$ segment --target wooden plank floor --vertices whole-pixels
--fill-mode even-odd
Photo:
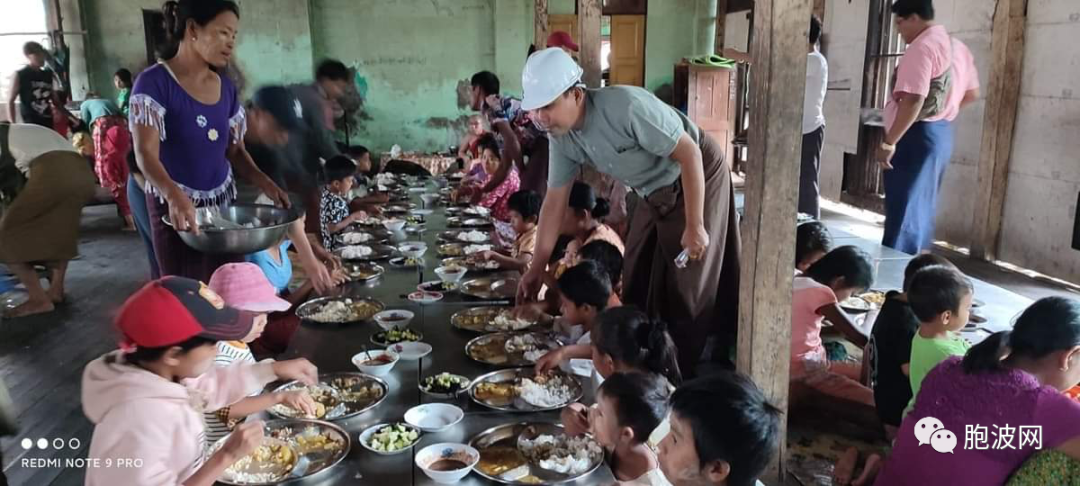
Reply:
[[[0,440],[3,457],[2,467],[11,485],[82,485],[85,471],[75,467],[64,467],[64,459],[84,458],[88,451],[92,426],[83,413],[80,402],[81,373],[86,363],[116,346],[117,335],[112,325],[112,317],[125,298],[147,280],[149,272],[143,247],[137,234],[119,231],[120,221],[115,215],[115,206],[97,206],[84,209],[80,247],[81,258],[71,262],[67,279],[67,303],[55,313],[14,320],[0,321],[0,373],[19,411],[20,435]],[[46,449],[25,450],[21,444],[23,438],[66,441],[59,451],[50,443]],[[31,464],[23,460],[60,459],[60,465]]]
[[[148,268],[141,241],[136,234],[119,232],[119,222],[111,205],[84,209],[80,247],[81,258],[71,263],[67,281],[68,303],[53,314],[9,321],[0,321],[0,375],[11,392],[19,413],[21,436],[0,439],[3,460],[0,464],[12,485],[83,485],[84,470],[60,466],[26,467],[23,460],[86,458],[93,426],[83,414],[80,402],[81,371],[87,362],[115,348],[117,336],[112,325],[113,315],[125,298],[147,280]],[[960,258],[953,260],[980,278],[1033,298],[1048,295],[1076,295],[1066,290],[988,265],[974,265],[967,269]],[[22,438],[78,440],[76,450],[69,447],[25,450],[21,444]],[[844,218],[831,213],[830,218]]]

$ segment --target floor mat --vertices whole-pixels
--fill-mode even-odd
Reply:
[[[788,428],[788,457],[787,466],[789,474],[797,479],[802,485],[833,485],[833,470],[836,462],[848,447],[855,447],[859,452],[859,459],[854,476],[857,477],[866,458],[874,452],[885,458],[889,444],[884,439],[872,442],[824,431],[824,422],[820,424],[796,424]]]

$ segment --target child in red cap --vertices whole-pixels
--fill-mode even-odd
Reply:
[[[170,276],[149,283],[125,301],[115,322],[123,336],[119,349],[88,363],[82,379],[82,403],[85,414],[95,425],[88,457],[104,466],[86,469],[86,486],[129,484],[148,485],[212,485],[225,469],[261,445],[263,439],[262,422],[255,421],[240,426],[217,452],[205,458],[203,411],[219,409],[234,403],[277,379],[296,379],[312,385],[317,379],[317,369],[304,358],[282,362],[240,363],[227,367],[213,367],[217,341],[242,339],[251,332],[255,314],[227,307],[221,297],[199,281]],[[121,464],[136,464],[129,467],[115,467]]]
[[[256,314],[251,331],[243,339],[217,342],[217,355],[214,361],[215,366],[228,366],[238,363],[256,363],[255,357],[247,345],[261,336],[267,323],[268,312],[284,312],[291,307],[290,303],[276,295],[276,290],[258,266],[252,263],[231,263],[219,267],[210,278],[209,287],[221,297],[227,306]],[[251,395],[228,407],[205,413],[207,432],[206,442],[208,446],[225,436],[248,416],[282,403],[309,416],[315,416],[316,404],[306,390]]]

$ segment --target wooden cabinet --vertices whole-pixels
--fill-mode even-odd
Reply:
[[[729,160],[732,155],[732,144],[735,134],[737,79],[737,70],[679,63],[675,67],[673,105],[686,113],[691,120],[720,144]]]

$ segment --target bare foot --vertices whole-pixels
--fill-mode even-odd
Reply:
[[[54,304],[50,301],[40,302],[28,301],[8,310],[3,313],[3,318],[10,319],[51,312],[55,310]]]
[[[850,484],[853,486],[863,486],[871,483],[875,478],[881,467],[882,458],[877,454],[871,454],[866,460],[862,473]]]
[[[850,485],[858,457],[858,451],[853,447],[849,447],[841,456],[834,467],[833,475],[834,481],[834,485],[841,486],[845,486]]]

